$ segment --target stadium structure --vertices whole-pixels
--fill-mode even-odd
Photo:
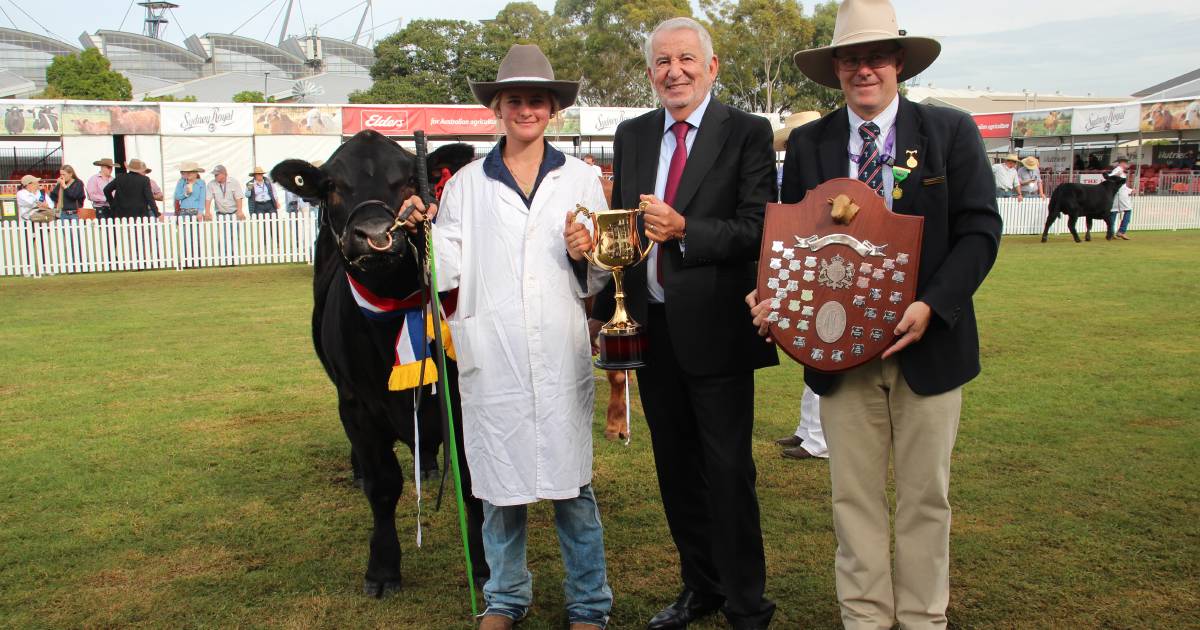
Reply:
[[[98,49],[110,62],[113,69],[130,79],[134,101],[150,97],[172,96],[179,99],[192,97],[201,102],[224,102],[240,91],[260,91],[280,102],[345,103],[351,91],[368,89],[373,82],[368,73],[375,60],[373,49],[358,44],[372,2],[363,2],[364,14],[351,41],[319,35],[316,28],[302,35],[286,35],[295,0],[286,0],[279,41],[272,43],[229,33],[211,33],[187,36],[182,47],[162,39],[172,10],[180,6],[171,2],[149,1],[137,3],[146,10],[143,33],[103,29],[79,35],[79,46],[17,28],[0,28],[0,98],[26,97],[46,88],[45,71],[55,56],[81,53],[86,48]]]

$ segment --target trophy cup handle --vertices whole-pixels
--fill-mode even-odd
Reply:
[[[640,256],[638,263],[644,261],[648,256],[655,246],[655,242],[647,238],[648,243],[645,249],[640,252]],[[644,201],[640,201],[637,211],[639,215],[643,213],[650,203]]]
[[[599,241],[598,228],[598,223],[592,212],[581,204],[577,204],[572,220],[577,222],[579,215],[583,214],[588,217],[592,224],[592,231],[593,251],[589,252],[583,252],[584,258],[591,264],[602,269],[609,270],[609,269],[597,262],[594,256],[595,249],[598,245]]]

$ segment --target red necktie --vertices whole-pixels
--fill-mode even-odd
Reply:
[[[676,139],[676,145],[669,166],[664,193],[663,202],[669,206],[673,205],[682,175],[686,164],[687,154],[686,136],[691,127],[690,123],[683,121],[678,121],[672,125],[671,130],[674,134]],[[662,285],[663,273],[663,262],[664,255],[661,243],[657,258],[658,282]]]
[[[670,162],[664,194],[663,202],[668,205],[673,205],[687,158],[686,136],[691,126],[687,121],[681,121],[673,124],[671,129],[676,139],[676,146]]]

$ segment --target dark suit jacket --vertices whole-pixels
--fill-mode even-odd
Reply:
[[[673,207],[686,218],[685,254],[680,250],[679,241],[671,241],[661,248],[667,327],[679,363],[687,373],[701,376],[724,374],[775,365],[778,361],[774,347],[763,343],[752,325],[744,298],[754,287],[765,203],[775,198],[776,187],[771,125],[766,120],[725,105],[713,98],[709,102],[683,172]],[[622,123],[615,132],[612,201],[615,208],[637,208],[640,194],[653,194],[666,113],[661,108]],[[631,317],[644,324],[647,320],[646,262],[625,272],[626,305]],[[598,297],[593,317],[605,321],[612,315],[612,286]]]
[[[127,218],[151,216],[159,216],[148,177],[139,173],[128,172],[117,176],[105,186],[104,193],[114,218]]]
[[[901,184],[902,198],[894,201],[893,212],[925,217],[916,298],[928,304],[934,312],[924,338],[897,354],[908,386],[917,394],[932,395],[959,387],[979,374],[978,338],[972,296],[989,271],[997,255],[1002,225],[995,198],[994,181],[978,129],[970,116],[958,110],[915,104],[901,97],[896,123],[896,162],[902,164],[909,150],[916,150],[917,166]],[[790,133],[784,166],[781,199],[785,203],[799,202],[807,191],[828,180],[848,176],[849,121],[845,106]],[[837,376],[805,369],[805,381],[819,394],[829,393],[837,384]]]

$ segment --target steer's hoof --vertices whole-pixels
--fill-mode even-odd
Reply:
[[[370,597],[381,599],[395,594],[401,592],[401,583],[400,579],[379,581],[365,578],[363,585],[364,594]]]
[[[1041,239],[1042,244],[1043,243],[1047,242],[1048,238],[1047,236],[1043,236]]]
[[[1089,242],[1092,240],[1090,235],[1088,235],[1085,237],[1085,241]]]

